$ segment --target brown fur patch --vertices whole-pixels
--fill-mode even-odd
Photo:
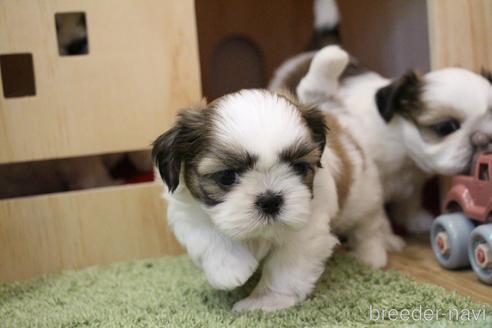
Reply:
[[[443,141],[441,140],[447,136],[441,136],[437,134],[433,128],[436,124],[450,120],[458,122],[460,126],[465,120],[465,118],[463,114],[451,107],[440,107],[438,106],[432,107],[422,104],[421,110],[410,112],[411,120],[418,129],[420,134],[425,141],[431,143],[437,143]]]
[[[465,118],[463,114],[453,108],[447,107],[430,107],[423,105],[421,109],[412,115],[413,118],[417,125],[423,127],[432,125],[440,122],[447,119],[454,119],[460,122],[464,122]]]
[[[350,159],[341,142],[340,137],[342,134],[348,136],[349,140],[352,140],[357,149],[361,151],[361,156],[363,156],[362,150],[349,133],[341,127],[339,123],[333,115],[328,113],[324,115],[326,123],[329,129],[329,133],[327,135],[327,146],[331,148],[340,161],[340,170],[335,177],[335,181],[337,189],[338,201],[339,209],[342,209],[345,204],[350,192],[351,187],[353,183],[353,164]]]
[[[484,68],[482,68],[481,71],[481,75],[486,79],[492,84],[492,71],[488,70]]]

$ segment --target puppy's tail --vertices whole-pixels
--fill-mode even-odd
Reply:
[[[315,30],[319,31],[326,30],[331,30],[336,29],[338,25],[340,20],[340,16],[338,8],[335,0],[315,0],[314,5],[314,26]]]
[[[338,89],[340,76],[349,63],[350,59],[349,55],[342,49],[339,46],[333,45],[324,48],[317,52],[310,65],[308,72],[301,81],[297,87],[297,94],[301,102],[309,104],[323,102],[332,99],[336,94]]]
[[[286,89],[294,94],[301,78],[306,75],[311,61],[317,51],[328,45],[336,44],[340,44],[340,35],[339,31],[340,15],[337,5],[336,0],[314,0],[313,4],[314,18],[313,30],[311,38],[305,49],[307,51],[290,58],[281,64],[276,70],[269,84],[268,89],[274,91]]]

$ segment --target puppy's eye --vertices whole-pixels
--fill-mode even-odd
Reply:
[[[294,163],[292,166],[297,175],[305,176],[308,172],[310,168],[309,164],[308,164],[304,162],[296,162],[298,163]]]
[[[451,119],[452,120],[443,121],[431,126],[432,130],[438,135],[442,137],[446,136],[453,133],[459,129],[460,128],[460,124],[457,120]]]
[[[236,183],[237,182],[239,177],[237,172],[236,172],[232,170],[226,170],[215,173],[214,178],[216,182],[220,185],[225,186],[230,186]]]

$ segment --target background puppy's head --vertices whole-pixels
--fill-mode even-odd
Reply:
[[[218,228],[233,238],[243,238],[273,234],[286,227],[296,227],[306,223],[310,214],[310,203],[312,196],[313,180],[316,167],[320,165],[320,159],[325,143],[325,130],[324,119],[319,111],[302,107],[289,97],[275,94],[261,90],[245,90],[222,97],[203,108],[185,110],[179,114],[175,126],[154,141],[153,157],[163,179],[172,193],[179,186],[187,188],[200,203]]]
[[[478,132],[477,121],[481,119],[487,111],[492,110],[492,104],[491,100],[492,84],[484,77],[466,70],[457,68],[449,68],[436,71],[420,76],[414,72],[410,72],[377,91],[375,100],[379,111],[384,120],[390,124],[399,124],[405,146],[410,155],[420,168],[431,174],[457,174],[468,170],[474,153],[481,147],[474,142],[474,135]]]

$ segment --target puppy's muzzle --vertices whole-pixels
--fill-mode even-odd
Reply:
[[[471,142],[474,149],[474,155],[477,156],[481,153],[487,152],[488,153],[492,152],[492,134],[481,131],[477,131],[472,134],[471,138]]]
[[[282,206],[284,202],[283,195],[269,191],[268,191],[258,196],[255,202],[255,206],[264,214],[270,216],[275,216],[279,213]]]
[[[480,131],[476,131],[471,137],[471,141],[473,145],[474,146],[478,148],[488,147],[492,143],[492,139],[490,135],[486,133]]]

